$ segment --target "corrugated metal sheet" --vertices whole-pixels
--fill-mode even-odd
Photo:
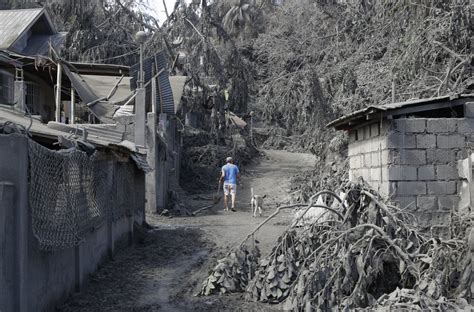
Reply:
[[[0,10],[0,49],[8,49],[44,12],[44,9],[38,9],[12,10]]]
[[[411,100],[403,102],[393,103],[377,106],[370,106],[366,108],[362,109],[341,117],[329,123],[326,127],[338,127],[346,124],[351,121],[359,118],[365,115],[372,114],[378,112],[382,112],[389,111],[402,108],[406,108],[412,106],[428,104],[446,101],[448,101],[459,98],[468,97],[472,97],[472,94],[468,94],[466,95],[462,94],[453,96],[448,95],[437,97],[422,99]]]
[[[175,115],[175,108],[172,89],[169,79],[168,70],[168,64],[162,51],[153,56],[148,58],[143,61],[144,77],[144,83],[148,82],[152,78],[153,72],[153,68],[155,68],[155,74],[163,70],[158,77],[158,87],[160,92],[157,92],[157,105],[161,108],[160,112]],[[131,88],[135,89],[137,86],[138,75],[140,64],[138,63],[130,67],[131,83]],[[146,98],[147,106],[151,104],[151,84],[149,84],[146,89]]]
[[[170,76],[169,78],[172,90],[174,102],[175,109],[175,113],[176,113],[180,110],[181,106],[181,100],[184,90],[185,85],[187,78],[186,76]]]

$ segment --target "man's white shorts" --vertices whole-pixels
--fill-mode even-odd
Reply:
[[[226,196],[231,194],[235,194],[236,192],[236,184],[228,183],[224,183],[223,189],[224,191],[224,195],[226,195]]]

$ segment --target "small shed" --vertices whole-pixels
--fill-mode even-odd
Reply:
[[[350,165],[349,178],[355,180],[360,177],[383,195],[387,196],[404,208],[406,207],[418,217],[421,226],[443,227],[448,224],[451,211],[458,209],[463,176],[458,173],[458,161],[467,158],[471,151],[474,140],[474,94],[462,94],[453,96],[445,96],[370,107],[349,114],[333,121],[327,126],[347,131],[349,135],[348,157]]]

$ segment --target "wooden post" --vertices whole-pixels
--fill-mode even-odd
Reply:
[[[61,85],[62,77],[62,66],[60,62],[58,62],[57,65],[57,75],[56,94],[56,102],[55,121],[60,123],[61,119],[61,91],[62,83]]]
[[[153,76],[151,83],[151,106],[152,104],[151,112],[154,113],[155,113],[154,118],[158,117],[156,115],[156,114],[158,110],[157,107],[157,103],[156,99],[157,93],[157,77],[153,77],[156,75],[154,66],[152,69],[152,78]]]
[[[71,84],[71,99],[70,106],[71,104],[70,111],[70,124],[75,124],[75,91]]]

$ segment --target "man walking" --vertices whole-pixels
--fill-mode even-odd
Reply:
[[[220,184],[224,179],[223,191],[224,189],[224,199],[225,211],[228,211],[228,195],[231,195],[231,210],[235,212],[235,206],[236,192],[237,180],[241,181],[240,180],[240,175],[239,170],[237,166],[233,164],[233,160],[232,157],[226,157],[226,165],[222,166],[221,175],[219,181]]]

